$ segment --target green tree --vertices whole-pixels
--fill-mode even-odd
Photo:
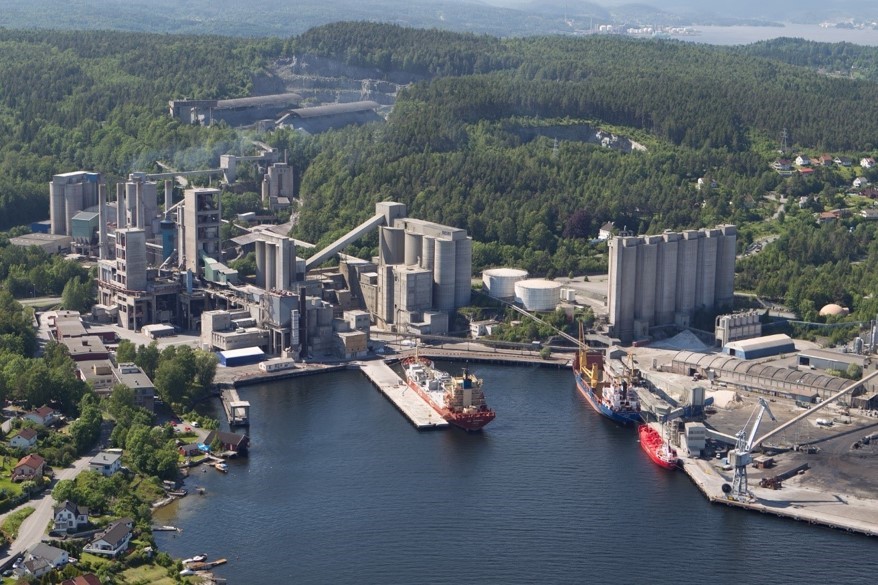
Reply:
[[[137,355],[137,346],[132,341],[125,339],[119,340],[119,343],[116,352],[116,359],[118,363],[131,363],[135,362]]]
[[[77,311],[81,313],[87,312],[95,302],[94,286],[90,281],[82,280],[77,277],[69,280],[64,287],[62,294],[62,305],[65,309]]]

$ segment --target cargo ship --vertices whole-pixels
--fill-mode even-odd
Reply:
[[[658,431],[648,424],[641,424],[638,428],[638,432],[641,446],[653,462],[666,469],[675,469],[678,464],[677,452],[673,449]]]
[[[452,376],[446,372],[436,369],[432,361],[416,355],[403,361],[404,368],[408,387],[416,392],[448,423],[469,431],[479,431],[496,417],[495,412],[487,406],[482,389],[482,380],[472,375],[465,368],[461,376]]]
[[[603,350],[592,349],[581,343],[573,362],[573,369],[577,387],[591,407],[600,414],[619,424],[626,425],[634,425],[642,421],[638,396],[630,377],[607,376],[607,380],[601,380],[604,368],[605,354]]]

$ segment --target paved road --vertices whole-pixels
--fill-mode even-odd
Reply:
[[[17,539],[10,545],[8,554],[0,559],[0,566],[4,566],[11,560],[20,556],[29,547],[39,542],[47,532],[48,525],[53,516],[54,500],[51,494],[51,489],[47,489],[41,497],[26,502],[17,508],[0,516],[0,523],[12,512],[27,506],[35,507],[35,511],[22,523]],[[79,473],[88,468],[89,462],[95,454],[91,453],[78,459],[70,467],[55,470],[55,477],[57,481],[74,479]]]

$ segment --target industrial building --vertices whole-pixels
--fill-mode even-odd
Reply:
[[[170,116],[186,123],[208,125],[222,121],[231,126],[241,126],[253,124],[260,120],[267,119],[275,119],[285,111],[298,106],[302,99],[300,95],[295,93],[285,93],[262,96],[257,96],[220,100],[172,100],[168,102]]]
[[[795,367],[780,367],[760,362],[744,360],[721,354],[709,354],[687,351],[680,351],[672,357],[671,368],[673,373],[689,376],[698,375],[708,380],[721,383],[744,390],[765,393],[805,402],[814,402],[817,397],[824,399],[830,397],[851,382],[847,379],[811,372],[804,372]],[[853,389],[852,398],[863,393],[863,386]]]
[[[515,301],[519,303],[527,310],[532,311],[553,311],[559,305],[561,298],[560,294],[561,290],[561,284],[550,280],[540,279],[526,279],[514,283]]]
[[[788,335],[782,334],[772,335],[735,341],[727,343],[723,348],[723,352],[730,356],[737,357],[743,360],[751,360],[791,353],[796,351],[793,341]]]
[[[650,329],[658,326],[673,325],[689,327],[696,310],[711,310],[732,306],[735,261],[736,227],[731,224],[712,229],[666,232],[660,235],[632,237],[615,237],[609,240],[609,281],[608,300],[611,334],[625,343],[648,337]]]
[[[380,106],[376,101],[357,101],[355,102],[337,103],[311,107],[292,109],[274,123],[278,127],[289,127],[310,134],[314,134],[349,125],[359,125],[384,120],[376,111]]]
[[[723,347],[730,342],[734,341],[762,336],[762,326],[759,314],[755,311],[746,311],[746,312],[722,315],[717,316],[715,322],[715,336],[716,346]]]
[[[9,239],[10,244],[21,247],[37,246],[46,252],[52,254],[69,253],[72,249],[73,237],[65,235],[59,235],[39,233],[30,233],[15,237]]]
[[[72,219],[79,212],[83,210],[91,210],[97,206],[99,201],[99,193],[104,187],[100,173],[80,171],[55,175],[49,185],[50,229],[52,235],[73,235]]]

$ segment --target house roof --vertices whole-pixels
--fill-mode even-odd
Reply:
[[[121,458],[121,454],[117,453],[111,453],[104,451],[102,451],[95,456],[95,457],[91,459],[90,464],[93,465],[111,465],[117,461]]]
[[[97,535],[93,542],[100,540],[103,540],[108,543],[111,547],[116,548],[121,544],[130,533],[130,530],[128,524],[133,522],[131,519],[123,518],[112,523],[107,530]]]
[[[72,578],[74,579],[68,579],[61,582],[61,585],[102,585],[99,579],[95,574],[88,573]]]
[[[228,444],[237,447],[241,446],[242,444],[246,445],[248,441],[247,435],[241,435],[234,433],[212,430],[205,439],[205,443],[209,445],[218,437],[223,444]]]
[[[64,555],[66,551],[41,542],[34,545],[28,549],[29,554],[37,558],[41,558],[47,560],[53,565],[57,563],[58,559]]]
[[[41,407],[34,410],[33,412],[37,414],[43,418],[56,413],[55,409],[52,408],[46,405]]]
[[[31,468],[36,469],[45,464],[45,460],[37,454],[29,454],[24,457],[20,460],[16,466],[16,468],[26,466]]]
[[[63,510],[68,510],[75,515],[88,515],[88,507],[81,507],[77,504],[69,500],[65,500],[58,506],[54,507],[54,514],[56,515]]]
[[[22,428],[16,436],[20,437],[25,440],[30,441],[38,436],[37,431],[29,427],[25,427],[27,428]]]
[[[38,572],[40,572],[46,569],[52,569],[52,564],[44,558],[35,558],[24,562],[23,565],[26,571],[27,572],[34,575]]]

